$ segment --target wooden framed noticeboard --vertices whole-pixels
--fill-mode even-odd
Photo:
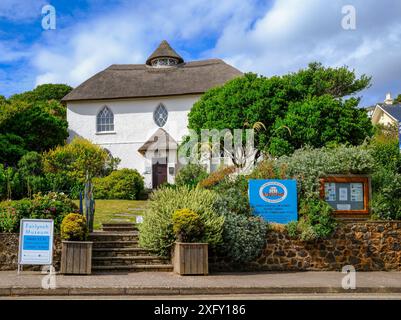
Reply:
[[[348,176],[328,176],[320,179],[320,197],[333,207],[335,214],[344,215],[369,215],[370,185],[370,178],[367,176],[361,176],[352,175]]]

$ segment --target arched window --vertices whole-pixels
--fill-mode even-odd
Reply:
[[[114,131],[114,116],[111,110],[106,106],[98,113],[97,118],[97,132],[101,132]]]
[[[154,113],[153,117],[155,122],[159,127],[163,127],[167,121],[168,116],[168,112],[164,105],[161,103],[160,103],[155,110]]]

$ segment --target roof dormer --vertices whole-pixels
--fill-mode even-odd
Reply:
[[[176,52],[169,44],[166,40],[163,40],[158,47],[148,58],[145,64],[155,68],[168,67],[172,67],[184,62],[183,58],[179,55]]]

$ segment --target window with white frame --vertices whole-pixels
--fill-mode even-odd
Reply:
[[[97,132],[107,132],[114,131],[114,115],[110,109],[106,106],[104,106],[102,110],[98,113],[97,118]]]

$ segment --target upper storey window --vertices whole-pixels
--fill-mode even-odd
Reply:
[[[152,67],[167,67],[174,66],[178,64],[178,59],[170,58],[163,58],[165,57],[161,58],[153,59],[151,62]]]
[[[160,103],[155,110],[154,113],[153,117],[155,122],[159,127],[163,127],[167,121],[168,116],[168,112],[164,105],[161,103]]]
[[[97,132],[105,132],[114,131],[114,115],[112,111],[106,106],[98,113],[97,118]]]

